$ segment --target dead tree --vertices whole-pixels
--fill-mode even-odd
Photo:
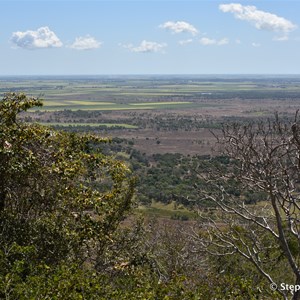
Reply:
[[[286,262],[282,273],[292,280],[291,285],[300,285],[300,183],[300,124],[297,112],[293,120],[279,118],[277,113],[273,119],[244,124],[228,124],[223,126],[222,131],[216,138],[222,152],[230,160],[227,166],[215,166],[209,169],[197,171],[199,176],[205,179],[207,186],[199,188],[200,199],[212,201],[219,209],[218,222],[209,217],[203,217],[201,233],[198,238],[202,246],[211,254],[220,256],[222,255],[239,254],[253,264],[256,268],[269,282],[272,287],[277,286],[277,290],[284,299],[300,299],[300,291],[292,292],[282,288],[280,280],[270,270],[274,257],[270,258],[270,254],[276,248]],[[265,201],[247,205],[244,196],[245,191],[262,192],[265,196]],[[232,193],[232,183],[241,193]]]

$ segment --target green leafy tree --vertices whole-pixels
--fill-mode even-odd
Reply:
[[[97,151],[97,144],[108,141],[93,135],[77,135],[55,130],[36,124],[27,124],[19,121],[18,114],[36,106],[41,106],[42,102],[36,98],[31,98],[22,93],[7,93],[0,103],[0,265],[0,298],[7,297],[14,287],[14,283],[26,280],[27,276],[34,274],[40,267],[51,268],[62,263],[66,264],[93,265],[95,251],[99,254],[104,251],[107,244],[111,243],[112,237],[120,222],[131,208],[134,182],[130,172],[125,164]]]

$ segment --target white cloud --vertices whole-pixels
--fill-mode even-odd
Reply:
[[[223,4],[219,5],[219,9],[225,13],[229,12],[234,14],[237,19],[244,20],[254,24],[255,28],[262,30],[266,30],[278,32],[283,32],[288,33],[295,29],[297,26],[290,21],[284,18],[271,13],[259,10],[254,6],[246,6],[236,3],[232,3],[230,4]]]
[[[88,35],[84,37],[77,37],[72,45],[70,45],[70,48],[78,50],[88,50],[95,49],[99,48],[102,44],[102,43],[98,41],[93,37]]]
[[[221,40],[212,39],[205,37],[204,37],[200,39],[200,43],[205,46],[214,45],[220,46],[225,45],[229,43],[229,40],[227,38],[219,39]]]
[[[39,28],[35,31],[30,30],[23,32],[19,31],[12,34],[11,41],[13,43],[18,47],[31,50],[34,49],[49,48],[58,47],[62,47],[62,43],[53,31],[51,31],[46,25],[45,27],[41,27]]]
[[[149,42],[151,41],[149,41],[143,40],[140,45],[135,47],[135,46],[131,44],[123,45],[124,48],[128,49],[133,52],[142,53],[160,52],[164,52],[164,48],[168,45],[164,43]]]
[[[204,37],[200,39],[200,42],[201,44],[206,46],[207,45],[212,45],[216,43],[216,40],[214,39],[212,39]]]
[[[284,36],[278,36],[273,38],[274,41],[285,41],[289,40],[289,37],[286,35],[282,35]]]
[[[225,45],[229,43],[229,40],[226,38],[224,38],[222,39],[218,41],[217,40],[217,45]]]
[[[180,40],[178,43],[181,45],[185,45],[189,44],[193,42],[193,39],[189,39],[185,40]]]
[[[253,47],[257,48],[261,46],[261,44],[253,42],[252,45]]]
[[[162,24],[158,27],[168,30],[169,30],[173,33],[181,33],[185,32],[190,33],[195,36],[198,32],[198,30],[192,25],[186,22],[182,21],[172,22],[174,21],[169,21]]]

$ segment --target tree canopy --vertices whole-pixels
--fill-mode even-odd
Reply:
[[[36,124],[27,124],[18,120],[18,114],[34,107],[43,105],[40,99],[27,97],[25,94],[7,93],[0,103],[0,259],[1,263],[0,274],[0,298],[6,297],[13,288],[14,282],[25,278],[34,269],[38,270],[42,266],[49,268],[62,263],[69,263],[97,265],[97,261],[106,245],[111,242],[112,236],[120,222],[131,208],[134,182],[128,168],[123,162],[116,160],[97,151],[97,144],[109,141],[92,135],[77,135],[55,130]]]

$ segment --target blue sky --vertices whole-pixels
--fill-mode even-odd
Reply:
[[[73,75],[116,74],[300,74],[300,1],[261,0],[255,1],[178,0],[174,1],[170,0],[138,0],[134,1],[120,0],[102,1],[104,0],[28,1],[0,0],[1,15],[0,22],[0,75]]]

